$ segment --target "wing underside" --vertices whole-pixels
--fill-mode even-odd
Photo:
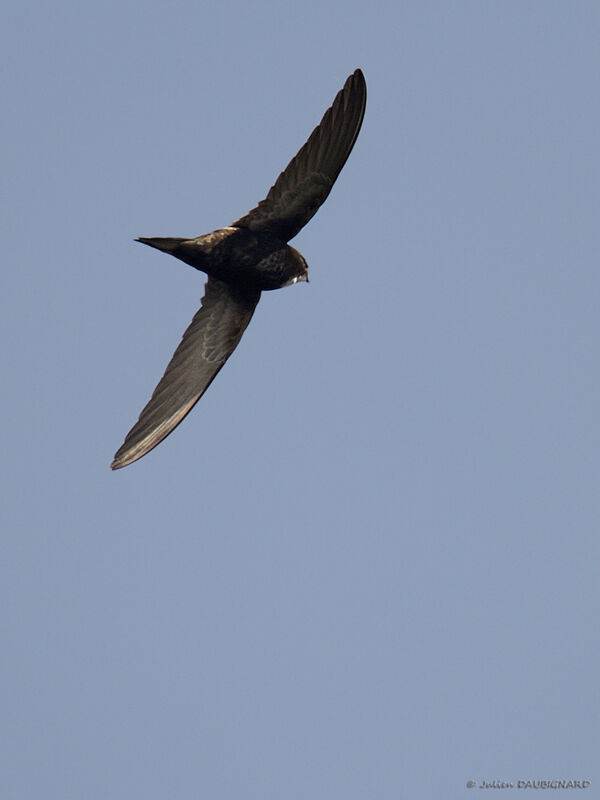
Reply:
[[[209,277],[201,306],[186,331],[151,398],[115,456],[111,466],[113,470],[124,467],[142,457],[162,441],[185,417],[207,389],[237,345],[250,321],[261,294],[256,290],[239,289]]]
[[[269,231],[284,241],[290,241],[312,217],[327,197],[353,147],[361,127],[366,105],[366,83],[361,70],[357,69],[348,79],[325,114],[304,145],[279,176],[265,199],[244,216],[232,224],[237,227],[244,227],[254,231]]]

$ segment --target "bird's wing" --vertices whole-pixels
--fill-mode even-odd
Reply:
[[[279,176],[266,197],[252,210],[235,222],[233,226],[269,232],[286,242],[293,238],[312,217],[327,197],[350,153],[360,130],[366,106],[366,83],[362,72],[358,68],[348,79],[308,140]]]
[[[250,321],[260,296],[260,291],[240,289],[209,277],[206,285],[201,307],[190,324],[146,407],[142,411],[138,421],[129,432],[122,446],[117,452],[111,465],[112,469],[119,469],[139,459],[161,442],[184,418],[204,393],[237,345]]]

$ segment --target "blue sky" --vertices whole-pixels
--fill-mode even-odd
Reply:
[[[80,3],[14,3],[3,18],[3,307],[4,437],[0,612],[3,630],[0,797],[16,800],[207,798],[464,798],[467,780],[588,779],[598,792],[599,433],[598,278],[600,9],[596,2],[356,2]],[[241,344],[198,406],[173,435],[139,463],[111,474],[109,461],[153,389],[204,291],[200,273],[132,241],[135,236],[198,235],[231,222],[256,204],[320,119],[349,73],[361,66],[370,91],[362,134],[327,203],[293,242],[309,262],[311,282],[264,295]]]

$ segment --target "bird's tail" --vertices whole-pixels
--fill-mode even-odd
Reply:
[[[141,238],[141,237],[134,240],[143,243],[166,253],[174,254],[180,244],[187,240],[184,238],[164,237],[154,238]]]

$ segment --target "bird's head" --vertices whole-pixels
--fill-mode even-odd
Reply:
[[[289,285],[299,282],[308,282],[308,265],[301,253],[288,244],[288,264],[292,267],[293,273],[292,277],[287,281],[285,285]]]

